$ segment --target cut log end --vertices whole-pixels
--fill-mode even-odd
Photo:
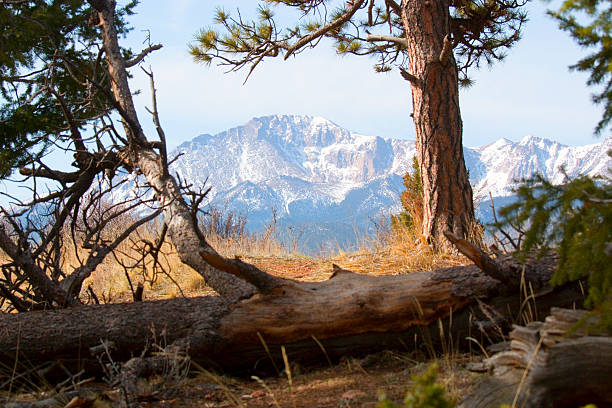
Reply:
[[[466,397],[461,406],[467,408],[482,408],[507,404],[529,408],[544,407],[568,407],[581,406],[586,403],[593,403],[599,406],[612,406],[612,378],[609,374],[612,370],[612,338],[603,336],[585,336],[586,333],[576,329],[576,324],[587,317],[587,312],[567,309],[551,308],[551,315],[542,322],[533,322],[524,327],[517,325],[510,335],[511,340],[510,349],[502,351],[487,359],[485,363],[495,376],[486,378]]]

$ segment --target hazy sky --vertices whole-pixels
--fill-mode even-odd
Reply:
[[[216,133],[244,123],[252,117],[279,113],[323,116],[344,127],[364,134],[414,139],[409,84],[395,71],[379,75],[372,70],[375,60],[367,57],[337,56],[332,48],[323,44],[286,61],[269,59],[259,66],[244,86],[246,71],[225,73],[225,68],[213,65],[209,66],[194,63],[186,50],[198,29],[211,24],[215,7],[221,5],[230,12],[239,7],[245,12],[253,12],[256,2],[244,0],[187,0],[163,1],[143,0],[131,20],[135,28],[128,40],[133,47],[140,48],[148,29],[153,43],[161,42],[164,46],[145,62],[155,71],[161,117],[171,148],[202,133]],[[475,86],[461,91],[460,100],[464,126],[464,144],[468,146],[484,145],[502,137],[516,141],[527,134],[553,139],[566,144],[579,145],[598,142],[591,132],[600,117],[600,108],[592,104],[585,74],[569,71],[568,67],[586,53],[544,13],[546,8],[558,6],[558,2],[532,1],[529,5],[529,19],[522,40],[502,63],[473,72]],[[149,104],[150,96],[146,79],[134,69],[133,88],[143,91],[136,101],[141,107]],[[149,123],[146,112],[141,108],[141,121]]]

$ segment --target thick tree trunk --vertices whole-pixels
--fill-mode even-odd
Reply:
[[[219,297],[184,299],[97,306],[0,316],[0,365],[13,367],[16,359],[30,367],[46,361],[61,361],[64,366],[101,370],[90,348],[100,345],[102,341],[113,344],[111,354],[114,361],[124,361],[139,354],[153,343],[180,345],[194,359],[208,366],[237,370],[263,368],[272,361],[281,368],[280,347],[286,346],[290,360],[302,362],[324,361],[346,354],[369,352],[386,348],[421,348],[425,351],[432,351],[446,341],[458,345],[468,336],[485,339],[509,324],[501,321],[488,322],[487,315],[497,314],[513,322],[521,312],[521,299],[516,290],[504,295],[504,285],[482,273],[474,265],[405,275],[376,277],[356,274],[336,267],[334,275],[327,281],[315,283],[298,282],[286,280],[265,294],[258,294],[247,300],[232,302]],[[552,305],[566,305],[579,300],[582,295],[577,287],[554,292],[541,284],[551,276],[550,263],[537,262],[527,266],[531,276],[538,277],[531,282],[537,294],[535,304],[545,310]],[[483,302],[487,302],[492,309],[484,309]],[[442,341],[439,320],[443,322]],[[485,331],[479,335],[477,326]]]
[[[416,141],[417,157],[423,185],[424,197],[424,213],[423,232],[426,238],[437,248],[445,250],[451,249],[450,243],[443,236],[444,231],[450,231],[462,237],[467,237],[474,219],[472,190],[468,178],[463,156],[462,135],[462,124],[459,106],[458,83],[457,69],[450,42],[449,0],[431,1],[403,1],[402,17],[406,33],[409,61],[409,70],[408,77],[411,83],[414,122],[416,130]]]

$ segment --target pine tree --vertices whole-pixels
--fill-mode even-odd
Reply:
[[[399,224],[411,233],[420,233],[423,219],[423,190],[418,163],[415,156],[412,165],[412,173],[408,172],[403,176],[405,191],[401,192],[400,199],[403,210],[397,215],[391,217],[392,227],[399,227]]]
[[[581,176],[556,186],[539,175],[527,180],[515,191],[519,201],[500,210],[501,219],[499,227],[512,224],[525,233],[520,250],[524,255],[535,251],[545,255],[552,247],[558,254],[558,265],[551,281],[552,285],[561,285],[567,282],[582,279],[588,279],[588,294],[585,304],[600,314],[602,324],[612,329],[612,179],[603,177],[595,178]]]
[[[86,122],[112,109],[112,104],[109,99],[110,89],[108,78],[104,79],[105,63],[98,52],[87,45],[95,42],[99,35],[91,19],[92,13],[88,3],[79,0],[33,1],[3,2],[0,6],[0,110],[0,178],[10,175],[13,169],[23,165],[44,153],[49,144],[54,143],[55,138],[63,139],[69,126],[66,121],[65,112],[71,112],[75,123],[79,123],[82,129]],[[116,13],[116,23],[118,34],[125,34],[129,29],[123,17],[131,13],[137,2],[130,2]],[[94,78],[107,89],[101,89],[81,86],[81,81],[97,70],[98,76]],[[131,57],[131,51],[123,49],[126,58]]]
[[[594,51],[569,68],[590,73],[590,77],[586,84],[594,86],[602,86],[601,91],[593,94],[593,101],[598,104],[602,104],[604,108],[603,116],[596,127],[595,132],[599,134],[609,125],[612,119],[612,1],[607,0],[565,0],[558,11],[549,12],[559,23],[561,29],[569,32],[578,44]]]
[[[410,115],[415,123],[417,156],[423,187],[423,234],[434,247],[444,250],[453,250],[444,236],[446,230],[461,236],[467,236],[474,221],[473,199],[463,155],[461,116],[459,106],[459,84],[469,84],[468,69],[503,59],[506,51],[519,40],[521,28],[527,17],[522,9],[527,0],[443,0],[437,1],[353,0],[345,2],[337,10],[330,10],[335,2],[324,0],[268,0],[260,4],[257,21],[244,21],[240,14],[236,17],[219,8],[215,21],[222,30],[204,29],[197,35],[197,43],[190,48],[195,60],[210,63],[214,60],[234,70],[248,66],[249,73],[266,58],[281,56],[286,59],[316,45],[325,37],[335,40],[337,51],[341,54],[377,56],[376,71],[386,72],[396,67],[411,86],[413,111]],[[283,28],[276,20],[270,3],[297,9],[302,14],[297,24]]]

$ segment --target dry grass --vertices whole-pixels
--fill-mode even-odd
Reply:
[[[310,257],[298,253],[294,244],[291,248],[275,239],[276,225],[273,221],[261,234],[247,233],[243,219],[212,214],[212,221],[204,223],[205,238],[216,250],[228,257],[238,257],[274,275],[305,281],[319,281],[328,279],[332,272],[332,265],[336,264],[353,272],[374,275],[393,275],[466,264],[465,257],[433,253],[420,234],[416,234],[403,225],[397,225],[392,228],[380,226],[374,234],[361,237],[358,251],[346,252],[339,248],[336,253],[324,256]],[[144,299],[161,299],[186,296],[214,295],[214,291],[206,285],[201,275],[181,262],[173,246],[167,241],[162,247],[158,268],[153,268],[152,258],[128,271],[128,275],[134,289],[139,283],[144,285]],[[132,289],[121,264],[134,265],[139,257],[139,252],[143,242],[155,242],[155,236],[153,232],[157,226],[142,227],[120,246],[114,255],[109,255],[84,283],[82,297],[85,302],[92,302],[88,289],[89,285],[102,303],[112,303],[132,301]],[[73,244],[69,238],[63,247],[62,266],[66,271],[83,264],[89,251]],[[116,231],[122,231],[119,225]]]
[[[220,253],[229,257],[279,257],[290,258],[289,248],[274,238],[276,226],[274,221],[261,233],[250,233],[246,230],[244,218],[230,214],[224,215],[214,209],[202,223],[203,234],[208,243]],[[153,260],[149,259],[144,264],[128,272],[133,288],[142,283],[145,287],[144,298],[149,300],[171,298],[183,296],[215,295],[214,291],[206,285],[201,275],[181,261],[173,245],[166,241],[161,248],[158,267],[153,269]],[[142,242],[155,242],[153,231],[145,227],[141,229],[118,249],[117,255],[108,257],[85,283],[84,287],[90,286],[105,303],[110,302],[130,301],[132,292],[124,269],[118,263],[134,264],[134,260],[139,257],[138,251]],[[72,258],[73,265],[79,264],[74,254]]]
[[[429,271],[440,268],[466,264],[467,260],[462,256],[436,253],[428,246],[419,229],[416,231],[400,223],[387,227],[382,221],[377,227],[375,234],[362,237],[358,251],[352,252],[346,252],[339,250],[337,254],[331,256],[330,261],[344,268],[354,272],[375,275],[383,275],[398,274],[422,271]]]
[[[279,408],[308,407],[375,407],[381,394],[385,393],[388,399],[401,403],[410,384],[412,376],[422,374],[431,362],[408,354],[385,351],[359,359],[351,358],[344,359],[338,364],[330,367],[304,371],[299,366],[292,366],[291,385],[287,374],[261,379],[244,379],[229,377],[217,377],[212,382],[210,374],[203,374],[186,384],[184,396],[175,399],[170,406],[177,407],[197,406],[204,407],[255,407],[260,408],[275,407]],[[456,368],[452,370],[441,369],[439,381],[446,389],[450,398],[458,401],[464,395],[473,383],[475,376],[462,368]],[[457,359],[458,366],[469,360],[469,356],[462,356]]]

